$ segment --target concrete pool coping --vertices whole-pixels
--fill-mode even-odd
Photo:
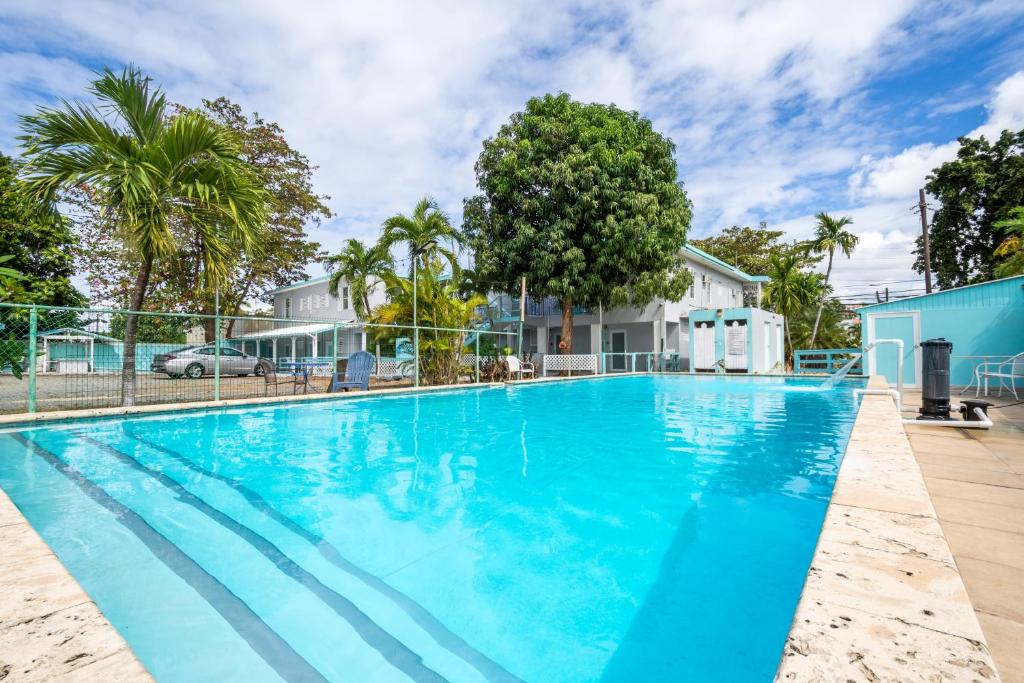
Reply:
[[[995,666],[963,582],[943,532],[895,404],[889,396],[869,395],[863,397],[839,472],[819,539],[776,675],[776,681],[999,681]],[[883,378],[870,377],[868,388],[887,388]]]
[[[886,396],[863,397],[776,676],[781,681],[882,680],[998,680],[991,657],[892,400]],[[151,680],[128,646],[4,493],[0,490],[0,547],[13,549],[0,560],[0,679],[8,665],[16,680],[90,679]],[[111,408],[0,416],[0,425],[11,427],[58,421],[152,414],[472,389],[500,388],[506,384],[476,384],[435,387],[407,387],[337,395],[305,395],[127,408]],[[510,384],[524,387],[549,382],[617,378],[649,373],[623,373],[612,375],[540,378]],[[882,378],[870,378],[869,387],[883,387]]]

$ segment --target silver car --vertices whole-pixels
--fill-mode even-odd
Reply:
[[[183,377],[197,379],[214,373],[216,353],[214,346],[200,346],[202,347],[180,349],[167,354],[160,354],[154,357],[151,366],[151,371],[165,373],[172,378]],[[232,348],[222,346],[220,350],[220,374],[245,376],[251,374],[260,376],[265,373],[259,362],[259,357],[247,354]]]

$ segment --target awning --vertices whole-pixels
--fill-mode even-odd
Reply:
[[[321,333],[333,330],[336,325],[348,327],[355,325],[355,320],[341,320],[334,323],[321,323],[290,326],[248,333],[231,337],[232,340],[253,340],[300,337],[305,336],[314,336]]]

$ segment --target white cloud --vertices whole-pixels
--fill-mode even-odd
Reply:
[[[941,153],[928,145],[887,158],[864,157],[877,149],[874,120],[863,113],[863,88],[876,73],[890,72],[972,27],[994,25],[1023,8],[1005,2],[929,5],[926,20],[913,0],[870,0],[854,3],[823,3],[816,0],[597,2],[406,2],[357,4],[228,0],[215,3],[185,0],[167,6],[139,0],[39,1],[0,5],[0,146],[11,150],[16,116],[51,96],[81,93],[91,68],[135,62],[164,85],[173,99],[190,105],[222,94],[282,125],[290,142],[319,165],[315,188],[330,195],[338,217],[313,235],[332,248],[349,236],[372,238],[386,215],[410,209],[420,195],[431,194],[458,219],[462,198],[474,192],[473,164],[483,142],[532,95],[564,90],[583,100],[608,101],[641,111],[676,142],[681,174],[694,200],[698,230],[802,212],[806,203],[833,200],[846,192],[845,177],[856,168],[858,199],[885,202]],[[992,100],[990,122],[1012,119],[1024,92],[1024,78],[1001,86]]]

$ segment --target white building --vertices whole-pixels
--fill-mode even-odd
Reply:
[[[337,298],[328,292],[329,274],[277,289],[272,291],[275,322],[241,326],[231,337],[232,344],[242,350],[275,360],[284,359],[293,361],[304,358],[326,358],[334,355],[345,356],[360,350],[367,350],[367,334],[354,310],[351,289],[345,281],[340,283]],[[371,308],[385,302],[383,287],[375,287],[370,294]]]
[[[692,284],[680,301],[655,300],[645,307],[619,307],[606,310],[577,307],[574,312],[573,353],[586,354],[601,352],[608,354],[607,365],[608,370],[627,370],[630,359],[624,354],[650,352],[678,353],[683,371],[690,368],[692,354],[690,313],[694,311],[714,311],[727,321],[750,319],[752,310],[758,311],[757,318],[770,317],[773,322],[781,325],[781,317],[756,308],[763,284],[769,280],[766,276],[753,276],[689,244],[684,247],[686,266],[692,277]],[[524,329],[523,350],[537,357],[558,353],[561,340],[561,314],[559,302],[554,299],[539,301],[528,299]],[[503,296],[500,306],[512,316],[518,316],[518,300]],[[748,371],[764,372],[760,354],[757,363],[748,363]],[[773,334],[772,364],[781,356],[782,350],[775,351]]]

